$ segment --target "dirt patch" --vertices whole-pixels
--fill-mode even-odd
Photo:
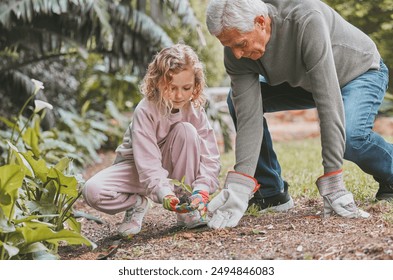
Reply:
[[[321,217],[322,200],[302,197],[295,199],[295,207],[286,213],[266,213],[259,216],[244,216],[236,228],[213,230],[206,227],[191,230],[177,227],[175,214],[163,209],[161,205],[153,204],[144,221],[142,231],[131,239],[121,239],[116,230],[123,217],[122,213],[111,216],[97,211],[87,206],[82,199],[76,204],[76,209],[89,213],[101,219],[103,223],[99,224],[82,218],[82,233],[99,246],[93,251],[85,246],[62,246],[59,251],[61,259],[83,260],[102,259],[122,260],[126,259],[153,260],[181,259],[186,260],[205,260],[214,259],[219,260],[242,259],[246,260],[277,259],[289,260],[296,259],[335,259],[374,260],[393,259],[393,221],[386,220],[386,214],[391,208],[386,202],[372,203],[359,206],[373,215],[370,219],[345,219],[336,217],[325,219]],[[290,117],[286,114],[278,114],[268,118],[273,138],[277,141],[313,137],[319,136],[314,112],[296,112]],[[115,153],[101,153],[101,162],[86,170],[85,178],[88,178],[103,168],[111,164]],[[392,118],[381,118],[376,125],[376,130],[385,135],[393,135]]]
[[[99,224],[92,221],[82,220],[82,230],[85,236],[94,241],[99,246],[93,251],[86,247],[61,247],[60,252],[61,259],[77,259],[88,260],[101,258],[116,260],[134,259],[147,260],[172,259],[194,260],[213,259],[223,260],[228,259],[241,259],[245,260],[268,259],[370,259],[393,259],[393,232],[392,225],[383,219],[383,214],[386,210],[383,202],[369,207],[362,207],[372,214],[372,218],[365,220],[348,220],[334,217],[327,219],[322,218],[320,214],[322,207],[320,201],[303,198],[295,200],[296,206],[286,213],[269,213],[263,214],[258,217],[250,216],[244,216],[236,228],[213,230],[206,227],[191,230],[177,227],[174,214],[163,209],[160,205],[154,204],[145,218],[142,231],[130,239],[121,239],[116,232],[117,227],[122,219],[122,214],[111,216],[89,209],[81,202],[78,208],[82,209],[100,218],[105,223]]]
[[[391,222],[385,220],[384,215],[389,207],[386,202],[374,203],[370,205],[360,205],[363,209],[371,213],[372,217],[366,220],[360,219],[348,220],[336,217],[325,219],[321,217],[322,201],[303,197],[295,199],[295,207],[286,213],[266,213],[259,216],[244,216],[236,228],[213,230],[206,227],[190,230],[176,226],[176,219],[175,214],[163,209],[161,205],[152,203],[150,209],[145,218],[142,230],[139,234],[130,239],[123,239],[118,236],[116,230],[124,214],[109,215],[99,212],[87,206],[82,199],[77,203],[76,208],[99,218],[104,223],[100,224],[82,218],[82,231],[85,236],[96,243],[98,247],[93,251],[89,248],[82,246],[62,246],[59,251],[61,259],[78,259],[85,260],[102,259],[121,260],[130,259],[151,260],[168,259],[199,260],[214,259],[218,260],[233,259],[253,260],[264,259],[282,259],[286,260],[295,259],[393,259],[393,228]],[[89,168],[85,176],[89,177],[112,162],[114,153],[101,154],[102,162],[93,168]]]

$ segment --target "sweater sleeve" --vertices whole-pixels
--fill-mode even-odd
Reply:
[[[168,176],[168,171],[162,167],[162,156],[155,133],[156,127],[154,117],[152,114],[147,113],[143,110],[136,110],[134,116],[131,130],[132,132],[132,141],[135,164],[138,171],[140,183],[147,189],[151,199],[157,203],[162,203],[162,200],[165,195],[173,193],[173,187]]]
[[[253,71],[248,68],[246,59],[236,59],[233,55],[230,49],[226,47],[225,52],[224,61],[227,72],[231,79],[232,98],[237,120],[237,128],[235,148],[235,155],[236,161],[234,169],[238,172],[244,173],[250,176],[254,176],[263,137],[263,110],[259,79],[259,74],[255,71]]]
[[[200,164],[199,171],[194,182],[193,181],[192,186],[193,190],[204,190],[210,193],[214,193],[218,189],[219,183],[218,178],[221,166],[220,165],[220,156],[214,131],[211,125],[208,120],[207,116],[204,109],[199,110],[198,124],[195,124],[198,134],[200,138],[201,147],[200,156]]]
[[[342,97],[336,70],[330,38],[329,30],[320,13],[314,11],[305,17],[302,42],[302,49],[303,61],[307,69],[307,73],[311,86],[311,91],[315,101],[320,121],[320,125],[323,163],[325,173],[341,169],[343,162],[343,158],[345,146],[344,111]]]

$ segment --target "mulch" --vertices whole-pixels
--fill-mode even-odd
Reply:
[[[117,235],[117,228],[124,214],[108,215],[97,211],[86,205],[82,199],[76,203],[76,210],[91,214],[99,219],[101,223],[81,218],[82,233],[96,244],[97,248],[93,250],[85,246],[60,246],[59,257],[66,260],[95,260],[99,259],[122,260],[166,260],[170,259],[189,260],[266,260],[273,259],[290,260],[299,259],[328,260],[332,259],[369,260],[378,260],[393,259],[393,221],[388,218],[392,213],[385,215],[392,207],[385,202],[372,202],[361,207],[373,215],[368,219],[345,219],[337,217],[322,218],[322,200],[304,197],[295,198],[295,207],[286,213],[265,213],[258,216],[244,216],[236,228],[216,230],[205,227],[190,230],[176,226],[175,214],[165,210],[159,205],[153,203],[144,220],[142,231],[131,238],[124,239]],[[268,117],[273,139],[278,142],[319,136],[317,120],[314,112],[307,110],[307,112],[297,112],[291,117],[284,113]],[[99,163],[86,169],[84,176],[88,178],[103,168],[110,165],[114,158],[114,152],[101,152]],[[376,130],[385,135],[393,135],[393,122],[391,118],[381,118],[376,125]]]

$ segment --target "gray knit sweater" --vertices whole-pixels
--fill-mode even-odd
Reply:
[[[286,82],[295,87],[300,87],[312,93],[317,108],[320,122],[323,165],[325,173],[337,170],[342,167],[345,142],[344,120],[343,105],[340,88],[353,79],[370,69],[379,69],[380,56],[375,44],[367,35],[346,21],[330,7],[318,0],[266,0],[272,22],[272,33],[264,55],[261,59],[255,61],[247,58],[236,59],[230,49],[226,47],[224,61],[227,72],[231,79],[231,84],[233,91],[233,101],[237,117],[236,160],[235,170],[253,176],[255,171],[263,134],[263,107],[258,74],[264,75],[269,85],[277,85]]]

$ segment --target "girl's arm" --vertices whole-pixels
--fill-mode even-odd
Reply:
[[[133,123],[131,129],[133,151],[135,164],[138,171],[140,184],[146,188],[150,198],[157,203],[162,203],[165,196],[173,193],[173,187],[168,176],[169,174],[167,170],[162,167],[162,157],[160,149],[158,145],[158,140],[156,136],[156,131],[157,121],[154,117],[154,114],[147,113],[143,110],[135,109]]]

